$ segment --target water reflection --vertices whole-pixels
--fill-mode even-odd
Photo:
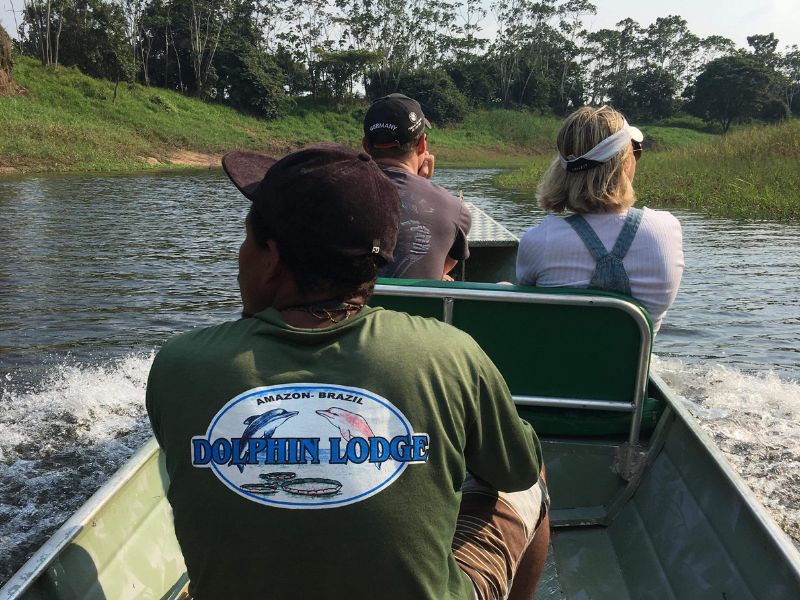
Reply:
[[[220,172],[189,176],[89,177],[39,178],[0,182],[0,281],[0,377],[19,366],[43,365],[69,352],[76,360],[93,362],[135,351],[150,351],[174,332],[235,317],[240,309],[235,264],[247,203]],[[693,362],[715,360],[749,373],[774,369],[783,379],[800,379],[800,282],[796,274],[800,267],[800,226],[759,222],[737,222],[673,210],[682,223],[687,267],[680,293],[656,341],[656,353]],[[505,193],[492,186],[495,170],[437,170],[436,180],[494,216],[518,235],[544,218],[531,193]]]

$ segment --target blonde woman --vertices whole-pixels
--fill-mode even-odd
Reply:
[[[589,287],[615,291],[636,298],[651,314],[657,331],[678,290],[684,267],[681,225],[670,212],[632,207],[636,200],[633,184],[638,160],[642,151],[643,134],[640,130],[629,125],[623,116],[611,107],[581,107],[566,119],[557,137],[558,156],[550,166],[537,190],[536,197],[544,211],[560,215],[569,211],[567,218],[548,214],[539,225],[527,231],[520,242],[517,260],[517,277],[519,285],[534,285],[542,287]]]

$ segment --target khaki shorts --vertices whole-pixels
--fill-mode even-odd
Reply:
[[[518,492],[498,492],[468,475],[462,487],[462,500],[452,546],[453,553],[459,566],[472,580],[478,600],[499,600],[507,597],[517,568],[526,550],[533,539],[538,528],[548,513],[550,502],[546,484],[541,477],[531,488]]]

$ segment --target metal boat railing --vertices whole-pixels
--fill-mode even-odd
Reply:
[[[640,339],[633,391],[629,402],[597,399],[583,399],[520,395],[513,395],[515,403],[521,406],[565,408],[604,411],[631,412],[632,416],[628,437],[629,444],[634,448],[639,442],[644,401],[646,394],[652,342],[652,335],[650,325],[641,308],[631,301],[609,296],[598,295],[556,294],[544,292],[531,292],[477,289],[463,289],[439,287],[405,286],[377,284],[374,291],[375,296],[413,297],[420,298],[440,298],[442,302],[442,321],[452,325],[457,300],[478,300],[490,302],[541,304],[556,304],[574,306],[596,306],[614,308],[629,315],[638,328]]]

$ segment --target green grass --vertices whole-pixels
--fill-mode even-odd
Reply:
[[[738,128],[723,137],[688,123],[670,123],[641,127],[649,143],[637,168],[635,186],[640,205],[665,208],[680,207],[699,212],[732,218],[800,221],[800,120],[795,119],[778,125],[763,125]],[[535,159],[524,168],[497,176],[499,187],[533,193],[552,157]]]
[[[18,83],[29,91],[26,95],[0,98],[0,118],[4,131],[0,139],[0,173],[137,171],[185,168],[170,161],[176,151],[191,151],[217,157],[230,150],[240,148],[256,149],[280,155],[305,144],[321,141],[334,141],[360,148],[361,127],[365,106],[350,108],[343,112],[309,108],[300,103],[292,115],[271,122],[254,118],[218,104],[209,104],[168,90],[121,83],[115,102],[113,82],[92,79],[69,67],[44,68],[34,59],[16,56],[14,74]],[[525,112],[501,110],[475,113],[459,126],[436,128],[430,133],[431,148],[441,166],[521,166],[548,144],[558,127],[558,119],[534,116]]]
[[[437,156],[437,164],[444,166],[458,166],[463,165],[487,167],[514,168],[529,164],[536,157],[546,152],[551,147],[560,126],[560,119],[554,117],[537,115],[523,111],[502,110],[479,111],[468,116],[463,123],[456,126],[434,129],[429,134],[431,149]]]
[[[637,193],[643,204],[665,207],[678,206],[715,215],[737,218],[800,221],[800,120],[795,119],[778,125],[761,126],[738,130],[704,143],[646,155],[638,166],[636,180]]]

